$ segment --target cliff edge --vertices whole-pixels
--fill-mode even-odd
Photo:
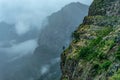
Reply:
[[[83,22],[73,34],[72,34],[74,39],[73,40],[68,48],[62,53],[61,58],[61,65],[62,75],[61,80],[120,80],[120,0],[94,0],[92,4],[89,9],[89,13],[87,17],[85,17]]]

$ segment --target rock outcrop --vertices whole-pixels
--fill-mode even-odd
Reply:
[[[120,0],[94,0],[94,1],[90,7],[88,16],[84,18],[84,20],[82,24],[79,27],[73,34],[74,39],[68,48],[62,53],[61,58],[62,59],[61,63],[62,75],[61,80],[120,80],[120,38]]]

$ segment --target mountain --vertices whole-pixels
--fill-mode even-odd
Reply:
[[[72,32],[78,27],[79,23],[82,23],[84,16],[86,16],[88,12],[88,6],[80,3],[72,3],[67,5],[59,11],[49,16],[48,17],[48,23],[41,31],[34,29],[32,29],[26,33],[22,35],[19,35],[16,33],[15,26],[14,24],[8,24],[4,22],[1,22],[0,25],[0,61],[0,80],[56,80],[60,79],[61,74],[60,67],[60,55],[64,49],[68,46],[72,39],[71,36]],[[39,36],[38,44],[39,44],[33,54],[32,52],[34,47],[35,49],[36,45],[35,41]],[[38,37],[38,35],[39,31],[40,33]]]
[[[120,7],[120,0],[94,0],[92,4],[89,9],[89,13],[88,16],[85,17],[83,22],[75,32],[73,33],[74,39],[71,43],[69,47],[62,53],[61,58],[61,65],[62,75],[61,80],[120,80]]]
[[[48,15],[48,20],[47,24],[44,29],[42,29],[41,33],[40,33],[38,42],[39,46],[36,49],[33,56],[34,57],[33,59],[36,64],[38,67],[39,70],[40,66],[42,71],[42,68],[43,70],[46,69],[39,74],[41,75],[39,79],[40,80],[57,80],[59,79],[61,74],[59,64],[60,66],[60,55],[65,48],[68,47],[68,46],[72,39],[71,36],[72,36],[72,32],[78,27],[79,23],[82,23],[84,16],[86,16],[88,12],[88,6],[77,2],[78,3],[71,3],[62,8],[60,11],[56,12],[49,16]],[[50,68],[44,68],[44,69],[42,67],[45,67],[46,65]]]

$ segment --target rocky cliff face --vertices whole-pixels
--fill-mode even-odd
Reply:
[[[61,63],[62,75],[61,80],[120,80],[120,38],[120,0],[94,0],[93,4],[90,6],[89,15],[86,17],[85,18],[83,22],[79,27],[73,34],[74,39],[68,48],[62,53],[61,58],[62,59]]]

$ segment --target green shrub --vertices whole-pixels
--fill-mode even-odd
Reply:
[[[77,41],[79,38],[79,33],[76,31],[74,31],[72,35],[72,37],[74,37]]]
[[[92,69],[92,76],[93,76],[97,75],[100,69],[100,65],[98,63],[94,63]]]
[[[90,60],[96,58],[94,57],[98,57],[97,56],[100,52],[99,48],[100,50],[100,48],[105,46],[106,45],[111,47],[109,48],[113,47],[114,42],[112,40],[104,41],[106,40],[102,41],[104,36],[108,35],[111,31],[112,29],[110,27],[106,27],[101,30],[97,31],[97,35],[98,34],[96,39],[91,40],[89,44],[86,46],[81,48],[79,52],[79,58],[81,59]],[[99,59],[102,59],[107,58],[105,57],[107,56],[103,55],[98,56],[101,58]],[[75,31],[74,35],[76,35],[78,37]]]
[[[97,37],[99,38],[92,40],[88,46],[84,47],[82,47],[79,53],[79,58],[86,59],[86,60],[90,60],[97,56],[98,54],[98,52],[96,52],[96,49],[94,49],[97,44],[101,42],[100,41],[103,39],[101,37]]]
[[[120,55],[116,55],[116,57],[119,61],[120,59]]]
[[[101,68],[107,70],[111,64],[112,62],[108,60],[109,61],[105,61],[105,62],[101,64]]]
[[[85,58],[89,55],[88,54],[92,53],[92,50],[88,47],[82,47],[80,51],[80,53],[79,57],[81,58]]]
[[[113,30],[112,27],[105,27],[101,30],[97,31],[98,35],[97,33],[97,36],[102,37],[106,36],[107,35]]]
[[[120,60],[120,46],[119,46],[117,51],[115,55],[118,60]]]
[[[109,79],[112,80],[120,80],[120,70],[119,70]]]
[[[100,54],[99,54],[98,58],[101,60],[107,59],[107,55],[103,53],[102,53]]]
[[[102,40],[102,37],[98,37],[98,38],[91,41],[90,46],[94,47],[95,46]]]
[[[65,80],[69,80],[66,78],[62,79]]]

